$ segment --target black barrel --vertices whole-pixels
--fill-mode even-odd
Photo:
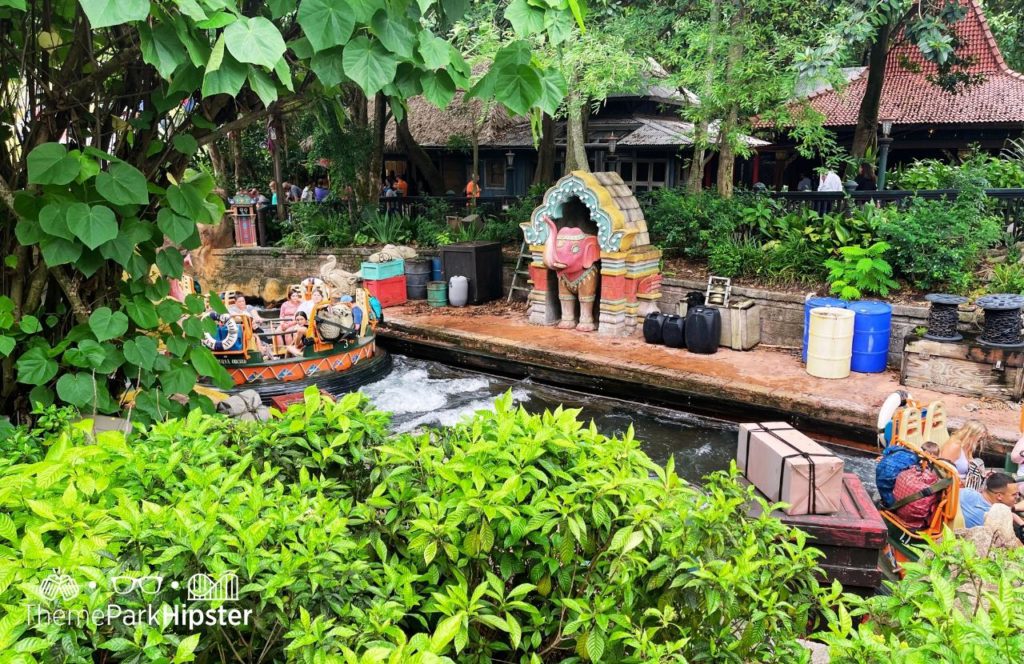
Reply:
[[[427,283],[430,279],[432,271],[431,259],[417,259],[406,261],[405,265],[406,287],[408,299],[419,300],[427,299]]]
[[[663,343],[663,326],[666,316],[660,312],[652,312],[645,317],[643,325],[643,335],[646,343],[651,344],[659,344]]]
[[[705,293],[701,291],[689,291],[685,297],[688,310],[693,307],[705,304]]]
[[[692,353],[705,354],[713,354],[718,350],[721,333],[721,314],[717,308],[699,305],[688,310],[685,326],[685,339],[687,350]]]
[[[684,346],[684,330],[685,322],[684,318],[678,315],[669,315],[665,317],[662,329],[662,335],[664,343],[667,347],[674,348],[680,348]]]

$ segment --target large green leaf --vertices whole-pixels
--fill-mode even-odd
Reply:
[[[174,366],[160,374],[160,380],[163,388],[169,394],[187,394],[191,392],[196,382],[196,371],[191,367],[184,364],[179,360],[175,362]]]
[[[16,342],[13,337],[5,336],[0,336],[0,357],[8,357],[13,349],[14,349]]]
[[[140,296],[136,296],[133,300],[129,301],[125,304],[125,309],[132,320],[139,327],[145,329],[152,329],[158,327],[160,323],[155,307],[152,302]]]
[[[203,213],[203,197],[199,189],[193,185],[186,183],[179,185],[171,185],[167,190],[167,198],[171,208],[174,212],[190,219],[196,219]]]
[[[118,337],[127,331],[129,322],[127,316],[123,313],[119,311],[115,312],[107,307],[100,307],[91,314],[89,320],[89,328],[100,342]]]
[[[45,143],[36,147],[27,156],[28,176],[28,183],[33,184],[49,184],[64,185],[73,181],[80,171],[80,160],[74,155],[69,155],[65,147],[56,143]]]
[[[179,244],[185,240],[191,235],[195,228],[195,223],[188,218],[182,216],[167,208],[164,208],[159,211],[157,218],[157,224],[161,231],[166,235],[174,242]]]
[[[44,207],[39,214],[39,227],[48,234],[68,240],[73,240],[75,236],[69,226],[67,217],[69,206],[64,203],[51,203]],[[88,208],[83,202],[77,205]]]
[[[247,67],[236,60],[230,53],[225,53],[219,67],[214,71],[207,70],[203,80],[202,89],[202,96],[207,97],[219,94],[227,94],[235,97],[241,89],[246,79]]]
[[[217,386],[226,389],[233,387],[233,381],[225,369],[219,362],[210,350],[204,346],[199,345],[192,348],[189,356],[192,364],[198,373],[203,376],[211,378]]]
[[[542,95],[537,104],[545,113],[554,116],[564,100],[567,93],[567,84],[562,73],[552,67],[543,72],[541,77],[542,89]]]
[[[61,376],[58,380],[56,386],[58,396],[67,403],[80,407],[92,403],[96,387],[95,382],[91,375],[83,373],[68,373]]]
[[[331,47],[345,45],[352,33],[355,24],[352,11],[346,4],[337,0],[303,0],[298,10],[298,21],[310,43],[315,51],[325,50]]]
[[[17,221],[15,228],[15,236],[20,244],[26,246],[30,246],[38,243],[46,236],[37,220],[22,218]]]
[[[122,232],[112,239],[101,245],[99,249],[102,256],[107,259],[116,261],[119,265],[126,266],[134,251],[135,244]]]
[[[423,96],[434,105],[442,109],[446,108],[454,96],[455,92],[455,85],[447,71],[443,70],[433,72],[429,72],[424,75],[422,80],[423,92]]]
[[[110,165],[109,171],[101,172],[96,179],[96,189],[105,199],[116,205],[128,205],[132,204],[145,205],[150,201],[145,176],[135,167],[125,163],[117,162]]]
[[[419,35],[419,51],[424,61],[426,68],[431,69],[438,69],[447,67],[450,61],[449,43],[427,31],[422,31]]]
[[[258,67],[254,65],[250,65],[248,69],[248,78],[251,89],[255,92],[265,107],[269,107],[278,97],[277,88],[272,78]]]
[[[545,17],[545,10],[531,6],[526,0],[513,0],[505,11],[505,17],[511,24],[518,35],[525,36],[540,32],[544,29]]]
[[[152,28],[144,24],[139,26],[139,32],[142,56],[145,62],[154,66],[163,78],[168,79],[181,64],[185,62],[185,54],[182,49],[182,43],[172,24],[165,22],[159,22]]]
[[[69,229],[90,249],[95,249],[118,236],[117,221],[113,211],[106,206],[98,205],[90,207],[83,203],[81,204],[73,204],[68,210],[67,216]]]
[[[243,18],[231,24],[225,29],[224,34],[227,50],[240,62],[258,65],[271,69],[283,55],[286,49],[285,43],[278,29],[268,19],[259,16],[248,18]]]
[[[367,96],[372,96],[393,80],[398,64],[394,56],[376,41],[372,42],[365,36],[359,36],[351,41],[345,48],[343,54],[343,64],[346,75],[360,86]]]
[[[180,278],[183,273],[183,258],[180,252],[176,248],[170,247],[158,252],[156,256],[156,264],[162,274],[168,277],[175,278]]]
[[[527,65],[516,65],[502,68],[496,73],[494,83],[495,98],[502,103],[515,115],[526,115],[530,109],[539,99],[542,93],[542,86],[540,78],[535,70]]]
[[[385,0],[347,0],[350,8],[350,11],[355,21],[361,23],[368,23],[378,10],[385,8]]]
[[[198,150],[199,146],[197,141],[193,135],[185,133],[187,134],[178,134],[173,137],[172,142],[175,150],[188,156],[194,155]]]
[[[297,2],[297,0],[268,0],[267,4],[270,8],[272,17],[276,19],[281,17],[295,10]]]
[[[82,253],[83,247],[79,242],[58,237],[53,236],[49,236],[42,239],[39,244],[44,260],[48,266],[52,267],[64,264],[72,263],[78,260]]]
[[[344,73],[342,61],[342,47],[335,47],[314,54],[311,59],[310,66],[324,87],[332,87],[348,80]]]
[[[118,25],[132,21],[143,21],[149,16],[150,0],[78,0],[93,29]]]
[[[87,278],[95,274],[104,263],[104,258],[99,251],[91,249],[85,248],[79,258],[75,263],[75,269],[83,274]]]
[[[107,356],[107,350],[99,343],[91,339],[86,339],[79,342],[77,346],[69,349],[65,352],[63,358],[65,362],[75,367],[97,369],[103,365]]]
[[[58,371],[58,363],[52,359],[42,347],[33,347],[19,357],[15,364],[17,371],[17,380],[21,383],[31,385],[41,385],[52,379]]]
[[[386,10],[379,10],[372,19],[372,30],[377,36],[383,46],[403,59],[411,59],[413,55],[413,50],[417,43],[417,37],[404,16],[393,14]]]
[[[127,341],[123,346],[123,352],[126,361],[147,371],[152,370],[158,354],[158,347],[156,342],[148,336],[141,335],[131,340]]]
[[[179,10],[185,15],[197,22],[206,20],[208,16],[196,0],[176,0],[176,4]]]

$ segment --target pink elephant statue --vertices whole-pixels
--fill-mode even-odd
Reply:
[[[545,216],[544,220],[549,230],[543,256],[544,265],[556,271],[561,309],[561,322],[556,326],[561,329],[575,329],[586,332],[595,331],[594,306],[599,274],[597,263],[600,259],[600,248],[597,237],[576,227],[557,228],[549,216]],[[574,303],[578,298],[580,305],[580,313],[578,323],[575,318]]]

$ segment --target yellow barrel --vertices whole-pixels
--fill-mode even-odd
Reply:
[[[824,378],[846,378],[850,373],[854,330],[855,313],[851,310],[832,307],[822,307],[810,310],[810,318],[806,372],[812,376]]]

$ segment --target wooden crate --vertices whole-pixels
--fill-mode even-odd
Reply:
[[[966,334],[962,341],[950,343],[932,341],[916,335],[908,335],[904,341],[900,381],[902,385],[973,397],[985,397],[1011,401],[1020,401],[1024,390],[1024,350],[1010,350],[987,347],[978,343],[975,336]]]

